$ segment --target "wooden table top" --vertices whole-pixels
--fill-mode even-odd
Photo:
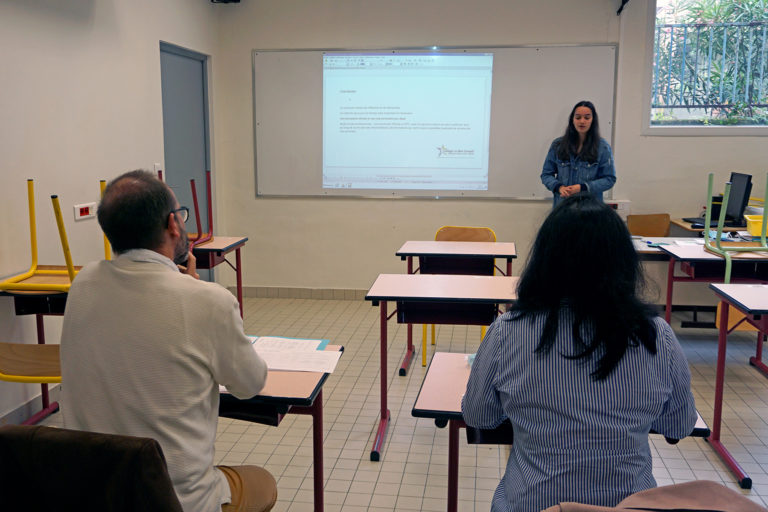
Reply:
[[[519,276],[482,276],[460,275],[426,274],[380,274],[367,293],[365,299],[376,302],[394,300],[424,301],[501,303],[512,302],[516,300],[516,289]]]
[[[207,252],[232,250],[244,244],[249,239],[246,237],[236,237],[214,236],[212,239],[194,247],[194,251],[203,251]]]
[[[722,256],[711,252],[706,249],[704,245],[666,245],[659,248],[677,259],[684,260],[691,260],[714,261],[723,260]],[[730,257],[734,260],[763,260],[768,259],[768,252],[762,251],[757,252],[732,252]],[[759,242],[723,242],[723,247],[759,247]]]
[[[513,258],[517,258],[515,242],[477,242],[455,241],[432,241],[406,241],[396,253],[397,256],[405,257],[410,256],[451,256],[474,257]]]
[[[732,284],[710,283],[710,288],[714,290],[716,294],[735,305],[745,313],[754,315],[763,314],[768,314],[768,285],[754,284]]]
[[[320,386],[329,374],[321,372],[288,371],[278,370],[268,370],[267,378],[264,387],[254,399],[265,401],[287,402],[294,401],[309,401],[314,399]],[[327,345],[325,350],[344,350],[341,345]]]

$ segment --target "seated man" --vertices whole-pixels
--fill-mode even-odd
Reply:
[[[132,171],[118,177],[107,186],[98,209],[98,220],[117,256],[114,260],[91,263],[80,272],[69,293],[61,336],[62,409],[65,428],[154,438],[161,444],[173,484],[185,512],[207,512],[235,510],[270,510],[277,499],[274,478],[264,469],[252,466],[218,467],[213,466],[220,383],[239,399],[257,395],[265,383],[267,368],[245,335],[236,299],[220,285],[198,280],[184,225],[189,211],[180,207],[171,189],[147,171]],[[176,266],[187,259],[186,266]]]

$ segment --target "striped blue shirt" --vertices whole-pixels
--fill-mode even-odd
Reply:
[[[657,354],[653,355],[642,346],[630,347],[613,372],[603,381],[593,381],[594,359],[567,359],[560,354],[573,354],[572,335],[573,314],[568,308],[562,308],[556,342],[548,356],[534,353],[544,327],[544,314],[521,320],[516,312],[505,313],[492,324],[476,355],[462,406],[465,423],[473,427],[494,428],[509,417],[514,431],[514,440],[505,473],[494,495],[491,512],[511,511],[536,512],[565,500],[612,507],[632,493],[657,486],[653,477],[648,432],[652,430],[671,438],[683,438],[692,432],[698,415],[690,388],[690,375],[688,365],[671,327],[659,317],[655,319]]]

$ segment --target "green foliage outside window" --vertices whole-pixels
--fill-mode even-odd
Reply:
[[[654,36],[654,51],[651,125],[768,125],[768,0],[658,0],[657,5],[656,28]]]

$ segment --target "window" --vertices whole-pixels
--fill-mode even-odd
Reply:
[[[650,90],[650,127],[768,127],[768,0],[657,0],[653,38],[653,57]]]

